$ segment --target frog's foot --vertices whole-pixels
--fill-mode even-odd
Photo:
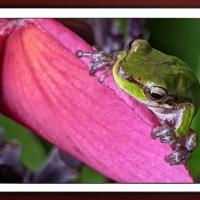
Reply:
[[[194,132],[191,128],[188,132],[188,134],[184,137],[177,140],[175,146],[176,149],[185,148],[187,151],[192,152],[195,148],[197,144],[197,140],[198,140],[196,132]]]
[[[171,165],[178,165],[187,163],[188,160],[190,160],[192,155],[191,156],[191,152],[190,152],[184,148],[180,148],[182,149],[178,149],[173,152],[167,156],[165,156],[164,160]]]
[[[112,73],[112,69],[115,63],[118,58],[118,53],[116,52],[112,52],[114,53],[109,54],[103,51],[101,51],[99,47],[95,45],[91,48],[96,52],[92,53],[86,52],[79,50],[76,52],[76,56],[79,57],[88,57],[92,59],[91,63],[90,61],[90,66],[91,68],[89,72],[90,75],[94,75],[97,71],[103,68],[107,68],[105,72],[103,74],[99,79],[100,82],[103,82],[107,76],[108,76]]]
[[[182,138],[178,138],[175,133],[174,129],[166,126],[162,126],[160,127],[154,128],[151,133],[151,136],[153,139],[160,138],[161,143],[168,143],[175,151],[170,154],[164,158],[166,162],[170,164],[171,165],[175,165],[184,164],[189,160],[191,159],[192,153],[191,155],[192,152],[195,148],[197,144],[197,134],[191,129],[189,130],[187,135],[186,136]]]
[[[177,142],[178,137],[177,139],[174,129],[167,126],[160,126],[162,127],[157,127],[152,130],[151,135],[151,136],[153,139],[160,138],[160,142],[163,143],[167,143],[172,147],[174,147]]]
[[[192,155],[192,152],[195,148],[197,144],[197,134],[191,129],[190,129],[185,137],[178,139],[175,141],[175,145],[176,150],[167,156],[165,156],[165,161],[169,163],[171,165],[176,165],[188,163],[186,162],[191,159]]]

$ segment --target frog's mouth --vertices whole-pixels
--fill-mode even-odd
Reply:
[[[156,109],[161,112],[166,114],[172,111],[170,110],[173,110],[173,106],[167,104],[163,104],[150,100],[144,101],[135,99],[137,100],[137,101],[146,106],[150,109],[152,109],[150,110]]]

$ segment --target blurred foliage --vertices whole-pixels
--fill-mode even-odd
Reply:
[[[86,165],[84,165],[81,171],[80,177],[78,178],[79,179],[74,182],[77,183],[102,183],[109,182],[109,179],[104,176],[101,174],[97,172],[93,169]]]
[[[43,162],[48,154],[48,153],[44,147],[44,146],[40,140],[37,135],[33,134],[29,130],[10,119],[1,115],[0,116],[0,124],[3,128],[5,132],[5,136],[8,141],[13,140],[11,139],[16,139],[21,142],[22,146],[21,160],[29,169],[33,171],[37,169],[39,165]]]
[[[152,47],[157,49],[167,54],[170,54],[178,57],[186,63],[195,73],[199,81],[200,79],[200,19],[146,19],[146,28],[150,31],[150,36],[149,41]],[[3,116],[0,116],[0,124],[5,129],[6,135],[7,140],[15,139],[19,140],[22,144],[22,154],[21,158],[23,163],[31,170],[36,170],[39,166],[46,158],[52,146],[52,145],[47,142],[27,129],[23,127],[15,122]],[[107,178],[85,165],[82,169],[81,175],[80,176],[76,183],[96,183],[111,182]],[[200,152],[200,145],[199,143],[195,151],[194,151],[192,159],[188,162],[188,166],[193,177],[197,180],[200,173],[200,158],[199,160]],[[200,126],[198,122],[200,121],[200,110],[194,119],[192,124],[192,128],[200,135]],[[117,21],[120,21],[122,29],[126,29],[127,24],[125,19],[117,19]],[[125,34],[126,30],[121,31]]]

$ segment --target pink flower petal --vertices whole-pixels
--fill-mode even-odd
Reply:
[[[185,166],[171,166],[164,161],[164,156],[172,152],[171,148],[167,144],[162,144],[157,140],[151,139],[150,134],[152,127],[158,126],[158,121],[152,112],[134,100],[117,88],[116,84],[111,76],[105,80],[105,85],[98,82],[96,77],[90,77],[88,74],[88,64],[90,60],[85,58],[81,60],[75,57],[75,52],[79,49],[86,51],[92,51],[90,46],[75,34],[56,21],[49,19],[22,20],[17,20],[11,21],[1,28],[9,27],[10,33],[1,32],[0,41],[6,41],[2,43],[1,58],[1,86],[0,111],[4,114],[14,119],[34,131],[41,136],[62,149],[76,157],[95,169],[112,179],[119,182],[193,182]]]

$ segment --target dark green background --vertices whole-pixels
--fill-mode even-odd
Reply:
[[[150,31],[150,37],[149,41],[151,45],[155,48],[160,50],[166,53],[166,54],[170,54],[178,57],[186,63],[187,63],[189,67],[193,70],[199,80],[200,80],[200,19],[147,19],[147,26]],[[192,159],[188,163],[189,168],[192,175],[195,179],[200,175],[200,145],[199,143],[193,154]],[[196,131],[199,136],[200,134],[200,110],[195,117],[192,124],[192,128]]]
[[[146,27],[150,32],[150,36],[149,41],[152,47],[157,49],[167,54],[173,55],[178,57],[186,63],[195,73],[200,81],[200,19],[146,19]],[[3,126],[6,133],[6,138],[9,140],[15,138],[22,142],[22,154],[21,158],[23,163],[32,171],[36,170],[39,166],[45,159],[51,147],[49,144],[25,128],[14,122],[13,121],[2,116],[0,116],[0,124]],[[85,165],[80,177],[77,182],[94,183],[106,182],[109,180]],[[200,146],[199,143],[193,154],[193,157],[188,163],[189,168],[194,179],[197,179],[198,175],[200,175]],[[200,135],[200,112],[198,112],[192,124],[192,128]]]

